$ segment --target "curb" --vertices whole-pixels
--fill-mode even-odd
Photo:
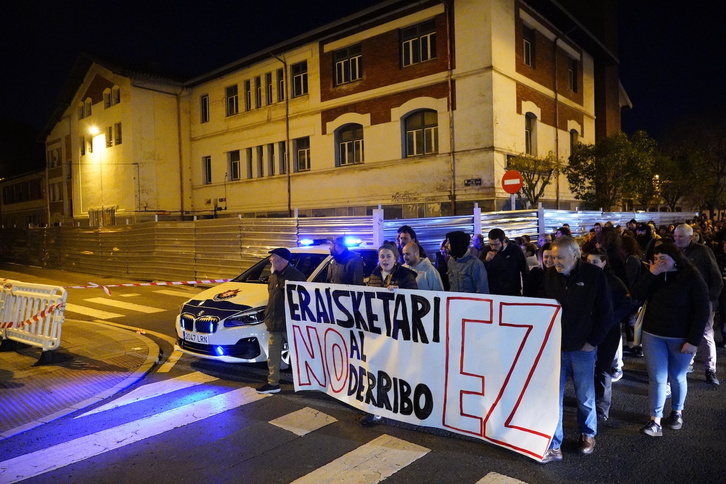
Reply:
[[[148,355],[145,361],[125,379],[117,384],[93,397],[87,399],[72,405],[65,409],[43,417],[23,425],[8,430],[0,434],[0,439],[5,439],[50,422],[96,404],[122,391],[138,381],[146,375],[159,362],[160,350],[159,346],[150,339],[140,334],[108,325],[103,324],[105,330],[123,333],[126,338],[131,334],[134,338],[138,339],[140,343],[146,345],[148,349]],[[97,323],[78,320],[69,320],[76,324],[99,325],[103,323]]]

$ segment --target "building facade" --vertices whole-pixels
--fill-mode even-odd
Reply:
[[[46,148],[63,160],[63,170],[54,170],[48,184],[61,183],[73,220],[87,219],[91,225],[118,223],[120,218],[137,221],[145,214],[287,216],[297,209],[302,216],[362,215],[381,205],[387,218],[448,215],[470,210],[475,202],[484,210],[506,209],[510,201],[500,182],[511,156],[526,154],[542,158],[551,153],[564,165],[575,141],[590,142],[619,130],[620,92],[613,41],[600,37],[584,15],[564,8],[562,2],[503,0],[460,0],[422,2],[391,0],[181,84],[144,76],[95,62],[88,67],[63,114],[53,121]],[[543,199],[546,206],[572,210],[577,204],[562,177],[549,184]],[[604,1],[591,15],[614,30],[614,3]]]
[[[49,198],[46,192],[47,185],[45,173],[41,171],[24,174],[0,180],[0,228],[21,228],[45,226],[48,220],[47,216],[48,210],[47,205]]]

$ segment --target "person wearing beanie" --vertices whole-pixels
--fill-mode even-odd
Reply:
[[[327,281],[330,283],[354,285],[364,285],[364,266],[363,261],[359,255],[349,250],[344,237],[338,237],[330,243],[330,252],[333,259],[328,267]]]
[[[268,354],[268,376],[267,383],[257,389],[258,393],[270,394],[280,392],[279,380],[283,346],[287,341],[287,332],[285,312],[285,285],[287,281],[305,281],[307,276],[290,264],[293,255],[287,248],[277,248],[270,251],[270,260],[272,267],[272,273],[269,278],[268,287],[268,303],[265,309],[264,322],[269,333]]]
[[[489,294],[489,289],[487,273],[483,262],[471,254],[469,250],[470,236],[462,231],[455,231],[447,233],[447,241],[449,252],[451,256],[448,262],[448,275],[451,292],[463,292],[472,293]]]

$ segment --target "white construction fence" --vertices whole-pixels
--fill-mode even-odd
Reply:
[[[2,338],[19,342],[38,347],[45,351],[55,350],[60,346],[62,325],[64,321],[64,312],[67,293],[63,287],[29,283],[6,279],[2,279],[2,288],[0,292],[0,326]]]

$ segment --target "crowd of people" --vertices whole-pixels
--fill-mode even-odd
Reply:
[[[418,240],[414,229],[406,225],[399,228],[395,242],[386,242],[378,249],[379,263],[366,281],[363,276],[363,261],[346,247],[342,237],[330,242],[333,260],[328,271],[328,283],[367,285],[375,287],[417,289],[557,299],[562,308],[561,328],[560,414],[557,428],[542,464],[562,460],[563,402],[567,380],[572,379],[577,403],[577,419],[580,435],[578,450],[583,454],[593,453],[598,423],[610,418],[612,384],[623,377],[623,352],[644,359],[649,379],[649,418],[639,432],[650,437],[663,436],[663,426],[676,431],[682,427],[687,389],[687,373],[693,370],[695,355],[700,352],[707,384],[719,385],[716,370],[715,314],[719,315],[721,331],[720,346],[726,341],[726,293],[723,282],[726,275],[726,223],[703,218],[683,224],[657,227],[654,223],[632,220],[622,227],[609,222],[597,223],[585,234],[574,237],[570,227],[564,224],[551,234],[540,234],[535,241],[527,236],[509,238],[502,229],[494,228],[485,236],[457,231],[448,232],[438,251],[430,260]],[[271,332],[279,333],[278,308],[279,284],[298,275],[283,267],[278,278],[270,279],[270,301],[265,318]],[[279,390],[279,361],[270,363],[270,378],[263,390]],[[376,415],[365,415],[360,424],[373,425],[382,419]],[[281,248],[270,252],[275,259],[285,259]],[[667,398],[671,398],[669,417],[663,419]],[[275,334],[272,341],[284,341],[283,334]]]

